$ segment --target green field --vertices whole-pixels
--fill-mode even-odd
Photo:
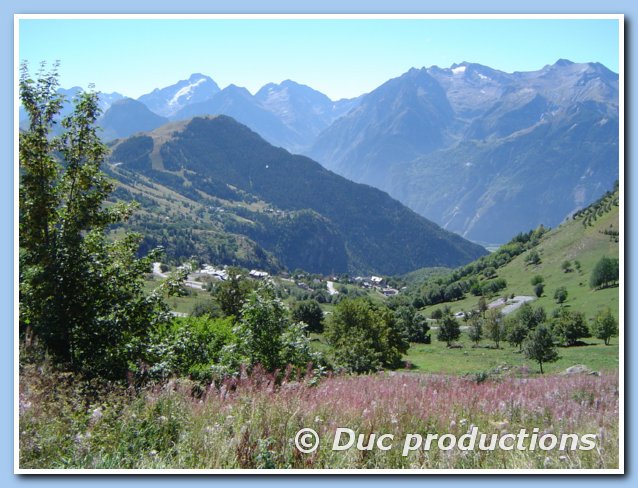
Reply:
[[[473,349],[473,343],[468,339],[466,334],[462,332],[461,339],[457,342],[464,347],[457,349],[448,349],[445,343],[434,339],[431,344],[412,344],[404,358],[411,363],[415,371],[426,373],[435,373],[458,374],[487,372],[499,369],[512,370],[516,371],[526,367],[530,374],[539,372],[538,364],[526,358],[515,348],[506,343],[500,343],[500,349],[493,349],[493,343],[487,340],[481,341],[481,347]],[[617,370],[619,365],[618,356],[619,352],[618,341],[615,337],[609,346],[605,346],[603,341],[593,338],[589,338],[582,341],[589,345],[574,347],[559,347],[558,351],[560,358],[557,362],[543,365],[545,373],[551,373],[560,372],[573,365],[582,364],[592,371],[610,371]],[[434,330],[432,336],[437,335]]]

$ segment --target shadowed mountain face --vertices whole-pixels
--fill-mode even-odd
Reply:
[[[97,122],[103,131],[102,135],[105,140],[111,140],[126,137],[139,132],[152,130],[168,122],[166,118],[158,115],[149,110],[143,103],[129,98],[125,98],[114,102],[110,107]]]
[[[297,267],[322,273],[345,272],[396,274],[426,266],[454,266],[466,263],[485,253],[484,249],[440,228],[375,188],[346,180],[306,157],[293,155],[283,149],[272,146],[251,130],[226,115],[212,118],[197,118],[163,127],[147,134],[120,141],[114,145],[111,160],[115,176],[126,182],[140,174],[152,185],[189,198],[195,213],[213,208],[222,209],[218,223],[225,232],[245,236],[290,269]]]
[[[476,64],[464,63],[445,69],[436,67],[411,70],[400,77],[389,81],[361,99],[359,106],[334,123],[322,133],[307,154],[327,167],[351,179],[381,188],[419,213],[470,239],[488,243],[506,242],[513,234],[544,224],[555,226],[571,212],[598,197],[619,178],[618,133],[619,115],[618,76],[597,63],[578,64],[560,60],[538,71],[509,74]]]

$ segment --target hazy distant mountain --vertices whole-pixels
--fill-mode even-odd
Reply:
[[[139,132],[152,130],[168,122],[169,120],[150,111],[143,103],[129,98],[115,101],[106,112],[98,119],[97,124],[103,129],[102,138],[107,141],[119,138],[127,137]]]
[[[255,95],[255,99],[267,110],[271,112],[276,116],[297,135],[298,146],[284,146],[289,150],[293,151],[307,147],[312,144],[321,131],[325,129],[335,120],[346,113],[357,104],[357,99],[345,99],[334,102],[324,94],[309,87],[290,80],[286,80],[280,84],[270,83],[261,88]]]
[[[447,68],[413,69],[364,96],[359,106],[324,131],[307,154],[343,176],[381,188],[413,209],[442,225],[471,239],[489,243],[504,242],[518,232],[543,224],[553,226],[559,223],[568,213],[600,196],[618,177],[618,76],[598,63],[579,64],[560,60],[537,71],[506,73],[476,64],[463,63]]]
[[[209,77],[198,73],[194,73],[186,80],[182,80],[177,83],[161,89],[157,88],[150,93],[140,96],[137,100],[143,103],[152,111],[159,115],[166,117],[171,117],[188,105],[203,102],[209,99],[220,90],[216,82]]]
[[[111,160],[113,173],[123,184],[122,191],[143,193],[136,197],[144,206],[139,223],[144,234],[156,240],[149,244],[162,243],[172,255],[197,256],[216,262],[271,263],[270,255],[289,269],[299,268],[322,273],[344,272],[396,274],[427,266],[454,266],[466,263],[486,253],[484,249],[440,228],[375,188],[351,182],[303,156],[297,156],[269,144],[254,132],[226,115],[173,123],[149,133],[121,141],[114,145]],[[157,203],[162,193],[174,195],[170,200]],[[145,192],[145,183],[154,190]],[[185,201],[174,200],[177,194]]]
[[[207,101],[186,106],[175,115],[172,119],[179,120],[189,119],[195,116],[216,115],[221,114],[230,116],[258,133],[265,139],[275,145],[285,147],[293,146],[299,144],[299,136],[287,127],[281,119],[261,105],[257,99],[245,88],[230,84]]]
[[[253,96],[246,88],[230,85],[203,102],[187,105],[171,117],[175,120],[184,120],[194,116],[215,115],[221,114],[231,116],[258,133],[271,144],[296,152],[308,147],[313,143],[318,134],[340,116],[356,105],[357,99],[333,102],[325,95],[307,86],[287,80],[279,84],[270,83],[263,87]]]

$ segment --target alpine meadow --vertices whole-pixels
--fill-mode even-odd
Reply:
[[[82,70],[95,70],[95,85],[73,80],[78,58],[72,48],[38,64],[28,17],[20,19],[21,65],[15,76],[19,100],[16,170],[19,174],[19,308],[16,312],[18,473],[162,471],[245,473],[266,469],[288,474],[348,469],[366,472],[452,473],[469,469],[489,473],[623,473],[624,211],[622,58],[619,68],[558,45],[542,67],[518,70],[456,59],[445,67],[425,66],[446,20],[420,19],[433,27],[426,43],[404,46],[421,64],[388,75],[376,88],[364,84],[356,96],[336,97],[296,81],[272,79],[261,58],[277,36],[271,30],[249,56],[233,36],[242,31],[248,40],[276,21],[204,18],[213,61],[199,58],[187,30],[199,31],[194,19],[162,19],[173,30],[176,53],[165,50],[164,73],[128,80],[107,55],[110,75],[91,61]],[[343,59],[356,46],[363,79],[368,50],[376,45],[364,19],[344,19],[330,34],[339,39],[342,27],[361,34],[361,44],[343,45]],[[348,73],[308,71],[288,44],[271,64],[319,84]],[[302,43],[325,42],[317,67],[334,55],[328,29],[299,31],[306,20],[286,19]],[[121,22],[158,41],[160,30],[145,30],[159,19],[104,19],[95,30],[101,41]],[[379,38],[411,39],[408,20],[375,18]],[[478,54],[459,27],[489,25],[487,20],[447,19],[463,50]],[[255,65],[248,78],[217,50],[224,31],[229,55]],[[180,57],[218,71],[214,78],[201,72],[180,72]],[[522,18],[521,35],[535,33],[542,21]],[[561,19],[555,26],[565,34],[576,19]],[[135,96],[95,88],[127,86]],[[589,19],[615,28],[623,19]],[[120,54],[129,64],[137,47]],[[174,82],[157,86],[167,70]],[[502,38],[503,65],[510,45]],[[326,27],[336,20],[310,19]]]

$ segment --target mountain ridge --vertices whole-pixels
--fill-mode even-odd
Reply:
[[[292,265],[317,272],[376,272],[384,274],[394,274],[428,265],[455,265],[466,262],[485,253],[484,249],[442,229],[408,209],[379,190],[369,186],[355,184],[331,172],[305,156],[292,155],[285,150],[270,145],[257,134],[228,116],[198,117],[170,129],[161,129],[114,143],[110,166],[116,176],[120,171],[143,175],[155,184],[161,184],[203,206],[200,210],[209,213],[212,207],[227,221],[226,230],[249,238],[274,255],[289,269]],[[303,252],[307,245],[315,245],[313,234],[326,245],[315,247],[317,252]],[[297,250],[293,260],[286,260],[284,249]],[[327,258],[323,262],[311,261],[323,252]],[[300,224],[309,234],[301,236],[296,224]],[[294,245],[303,236],[305,244]]]

